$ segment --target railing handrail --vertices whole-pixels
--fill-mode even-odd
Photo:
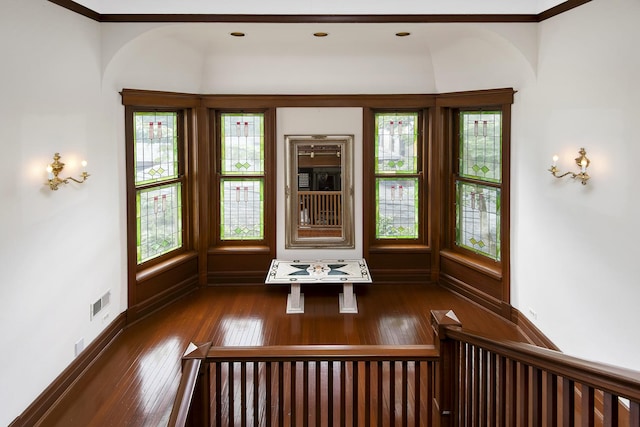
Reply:
[[[167,425],[173,427],[182,427],[186,426],[188,416],[195,389],[198,376],[203,359],[190,359],[185,361],[183,366],[181,378],[176,396],[169,420]]]
[[[339,190],[298,190],[298,194],[301,195],[335,195],[343,193]]]
[[[440,356],[434,345],[278,345],[274,346],[239,346],[229,347],[225,346],[215,347],[210,347],[205,362],[222,361],[326,361],[352,361],[367,360],[378,361],[395,360],[400,361],[407,360],[435,360]]]
[[[565,354],[561,352],[540,347],[525,343],[488,338],[456,326],[445,326],[444,330],[447,338],[475,345],[498,355],[507,357],[515,361],[561,376],[606,392],[638,402],[640,398],[640,372],[602,363],[589,361]]]

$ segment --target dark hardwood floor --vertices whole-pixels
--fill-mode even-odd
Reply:
[[[213,345],[244,346],[295,344],[433,344],[433,338],[429,323],[430,310],[453,309],[465,328],[490,336],[520,341],[525,340],[514,325],[447,290],[435,285],[355,285],[359,314],[340,314],[338,304],[339,285],[304,286],[305,314],[285,314],[288,286],[217,286],[200,289],[125,329],[41,421],[39,426],[166,426],[180,378],[180,359],[189,342],[212,341]]]

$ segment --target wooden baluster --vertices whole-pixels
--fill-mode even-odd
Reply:
[[[563,385],[562,389],[563,399],[562,413],[563,419],[563,426],[574,426],[575,420],[575,404],[574,381],[563,377]]]
[[[556,427],[558,423],[558,383],[557,376],[552,373],[547,373],[546,377],[547,379],[545,395],[546,393],[546,417],[545,426],[552,427]]]
[[[478,369],[479,381],[478,386],[476,390],[478,394],[478,418],[480,422],[480,425],[487,425],[487,419],[488,421],[487,412],[487,370],[488,366],[486,358],[487,358],[487,351],[483,349],[479,349],[478,355],[479,357],[478,363],[480,368]]]
[[[241,389],[240,397],[241,403],[240,401],[241,415],[241,425],[246,426],[246,413],[247,409],[246,402],[246,368],[247,362],[240,362],[241,385],[240,383]]]
[[[507,401],[506,426],[513,426],[517,425],[517,409],[518,405],[517,401],[518,389],[517,377],[518,367],[518,362],[507,358]]]
[[[303,363],[303,415],[304,413],[303,422],[304,427],[308,426],[309,408],[309,362],[305,360]]]
[[[613,427],[618,426],[618,396],[605,392],[604,395],[604,408],[603,423],[603,427]]]
[[[232,425],[234,421],[234,377],[234,362],[227,362],[227,371],[228,395],[227,400],[228,404],[229,422]]]
[[[254,389],[253,398],[253,411],[254,427],[258,427],[259,423],[259,416],[260,412],[259,397],[260,399],[259,390],[259,362],[253,362],[253,385]]]
[[[222,395],[222,387],[221,383],[222,369],[221,362],[214,363],[215,367],[216,376],[215,381],[215,392],[216,396],[215,398],[216,426],[221,426]]]
[[[371,395],[371,362],[368,360],[364,362],[365,382],[364,397],[365,403],[364,424],[367,426],[371,425],[371,421],[370,412],[372,396]]]
[[[524,426],[528,425],[529,421],[529,367],[523,363],[518,363],[518,378],[519,384],[518,389],[519,393],[518,406],[518,426]]]
[[[347,374],[345,361],[341,361],[339,367],[340,365],[340,375],[339,379],[340,395],[340,411],[339,415],[340,421],[340,425],[343,426],[345,425],[346,415],[346,380]],[[330,420],[328,425],[332,425],[332,420]],[[327,413],[332,414],[331,409]],[[331,399],[333,401],[333,394]]]
[[[470,345],[465,343],[460,343],[459,346],[460,356],[459,375],[460,379],[459,392],[459,403],[457,406],[458,414],[458,418],[460,425],[468,425],[470,422],[472,395],[472,388],[470,382],[470,377],[472,370],[472,357],[470,357]]]
[[[414,362],[414,394],[415,398],[414,403],[414,425],[420,426],[421,410],[421,384],[420,380],[421,376],[421,362],[418,360]],[[428,381],[427,384],[431,384]]]
[[[277,385],[278,395],[278,425],[282,427],[284,424],[284,361],[277,361],[278,373],[278,381]]]
[[[395,387],[396,383],[395,372],[395,361],[392,360],[388,362],[389,364],[389,398],[390,412],[389,410],[390,426],[393,427],[395,424],[395,406],[396,401],[395,396]]]
[[[359,380],[358,378],[359,370],[358,366],[359,362],[354,360],[350,365],[352,366],[352,397],[353,427],[358,425],[359,400],[358,396],[359,390]]]
[[[497,381],[498,388],[497,399],[498,399],[496,411],[496,426],[501,427],[506,427],[507,390],[507,368],[506,370],[507,360],[505,356],[498,356]]]
[[[290,384],[291,416],[290,415],[291,421],[291,425],[296,425],[296,393],[297,389],[296,386],[296,362],[291,360],[290,365]]]
[[[265,417],[267,425],[271,425],[272,419],[271,409],[272,401],[272,377],[271,379],[272,371],[272,362],[268,360],[265,364]]]
[[[493,426],[497,426],[497,418],[496,413],[498,390],[496,382],[497,366],[497,358],[495,353],[489,352],[487,360],[488,364],[488,368],[487,372],[488,376],[488,392],[487,425]]]
[[[383,383],[382,385],[383,377],[383,362],[378,360],[377,365],[377,399],[378,397],[377,404],[377,408],[378,426],[382,426],[383,422],[382,418],[383,414],[382,410],[383,404]]]
[[[407,361],[405,360],[401,362],[401,371],[402,369],[401,377],[401,381],[402,387],[401,391],[402,419],[402,425],[407,425],[408,421],[408,392],[407,369]]]
[[[629,426],[632,427],[640,427],[640,403],[638,402],[631,401],[630,404],[630,415]]]
[[[534,427],[543,425],[542,402],[542,371],[535,367],[531,367],[531,393],[532,397],[531,402],[531,406],[532,426]]]
[[[583,384],[581,387],[581,427],[593,427],[595,422],[594,408],[595,406],[594,393],[594,389],[589,386]]]
[[[329,360],[327,363],[327,406],[328,423],[330,426],[333,422],[332,416],[333,412],[333,378],[334,374],[333,369],[333,361]],[[339,381],[341,390],[341,400],[344,399],[344,374],[343,369],[341,369]],[[341,404],[341,420],[343,420],[343,409]],[[345,364],[342,361],[341,364]]]
[[[316,426],[321,426],[321,415],[322,411],[321,406],[321,362],[316,360],[315,365],[315,395],[316,399],[315,403],[316,419]]]
[[[471,407],[472,425],[477,426],[480,424],[480,350],[477,346],[473,346],[472,353],[472,370],[471,368],[472,394]]]

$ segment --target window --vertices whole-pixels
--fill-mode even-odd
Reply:
[[[455,197],[455,243],[458,247],[487,257],[495,261],[501,261],[501,205],[502,183],[502,111],[489,111],[472,110],[458,112],[458,132],[457,163],[454,175]]]
[[[134,138],[136,231],[137,264],[141,264],[181,248],[183,244],[183,217],[184,195],[181,156],[180,113],[174,111],[170,112],[133,112]]]
[[[220,116],[220,178],[219,182],[220,200],[220,240],[229,241],[264,240],[265,236],[264,224],[265,161],[265,147],[264,114],[260,113],[224,113]]]
[[[421,145],[419,137],[419,112],[381,112],[375,114],[374,171],[375,179],[375,239],[418,239],[420,232],[420,197],[422,185],[422,172],[420,159]]]

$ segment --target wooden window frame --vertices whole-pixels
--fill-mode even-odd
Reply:
[[[364,239],[366,248],[376,250],[376,249],[387,250],[393,249],[398,250],[406,249],[411,250],[421,248],[425,249],[429,247],[428,206],[429,184],[428,180],[429,172],[429,158],[428,154],[429,138],[428,127],[429,117],[429,110],[425,108],[394,108],[391,104],[389,108],[365,109],[363,124],[365,128],[364,136],[363,165],[364,176],[363,185],[363,190],[366,195],[364,207],[364,214],[365,234]],[[417,174],[400,174],[396,175],[376,173],[375,167],[376,143],[375,115],[386,113],[418,113],[417,146],[416,150],[417,162]],[[390,178],[394,176],[400,178],[405,177],[418,179],[418,238],[376,238],[376,183],[378,178]]]
[[[440,96],[436,101],[435,113],[436,119],[436,149],[442,166],[437,185],[440,194],[435,202],[439,204],[437,220],[441,231],[438,241],[435,263],[439,272],[438,280],[488,308],[510,319],[510,183],[511,109],[515,92],[511,89],[496,89],[494,90],[468,92]],[[488,257],[460,247],[456,243],[456,195],[455,182],[458,159],[459,136],[456,112],[461,110],[486,110],[501,111],[502,115],[501,215],[500,224],[500,261],[495,261]]]
[[[273,164],[275,157],[275,139],[273,135],[274,119],[271,109],[248,109],[222,109],[210,111],[210,118],[213,128],[211,156],[211,165],[212,169],[211,180],[213,184],[210,192],[212,200],[210,218],[212,218],[210,231],[211,235],[210,242],[211,246],[218,249],[229,248],[265,249],[275,247],[275,220],[272,206],[274,205],[276,196],[274,178],[275,172]],[[221,199],[220,184],[225,177],[234,178],[263,179],[263,223],[264,233],[262,239],[221,239],[221,232],[220,207]],[[225,114],[262,114],[264,130],[264,172],[260,175],[222,175],[222,146],[221,117]]]
[[[188,126],[187,119],[190,114],[186,109],[163,107],[126,106],[125,111],[125,120],[127,156],[127,182],[128,218],[129,230],[128,236],[129,244],[129,254],[135,264],[135,270],[138,272],[166,262],[191,250],[193,245],[190,230],[192,229],[191,196],[189,181],[189,175],[188,160],[190,156],[187,141],[189,132],[187,130]],[[137,258],[137,234],[136,199],[139,191],[154,187],[160,187],[168,184],[181,182],[182,222],[182,242],[181,246],[166,253],[138,263]],[[159,182],[138,187],[135,182],[135,132],[134,117],[136,113],[148,113],[161,112],[177,113],[178,139],[178,177],[170,182]]]

